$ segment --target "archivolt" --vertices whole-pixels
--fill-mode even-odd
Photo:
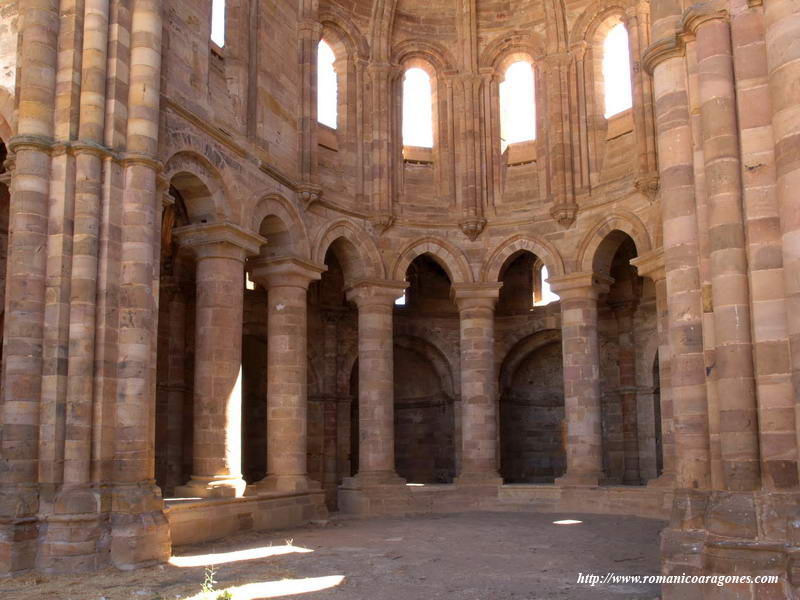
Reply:
[[[598,27],[607,19],[614,15],[624,15],[626,11],[625,0],[602,0],[599,2],[593,2],[588,7],[581,15],[576,22],[571,32],[570,39],[570,45],[574,45],[582,41],[590,41]]]
[[[267,217],[274,216],[282,222],[286,229],[291,246],[288,250],[298,258],[309,259],[311,255],[308,233],[302,219],[294,205],[282,195],[275,193],[258,195],[248,206],[254,206],[252,213],[246,221],[253,232],[259,233],[262,223]]]
[[[601,218],[589,231],[580,245],[578,251],[576,264],[580,270],[586,272],[595,270],[595,265],[599,260],[610,265],[610,257],[602,257],[603,243],[610,234],[615,231],[620,231],[630,236],[634,242],[639,256],[651,250],[652,245],[650,236],[644,223],[633,213],[625,212],[617,212],[617,213]]]
[[[320,232],[314,244],[313,261],[321,265],[324,261],[327,251],[336,240],[342,238],[346,240],[354,247],[357,254],[358,265],[350,265],[350,270],[345,264],[345,274],[351,277],[361,277],[381,279],[385,277],[385,269],[379,251],[370,237],[350,221],[342,219],[331,224]]]
[[[501,269],[510,256],[521,250],[526,250],[534,254],[544,262],[550,276],[558,276],[563,275],[565,271],[563,261],[557,249],[547,241],[536,239],[521,235],[517,235],[503,242],[493,253],[482,268],[480,280],[488,283],[498,281]]]
[[[319,19],[323,26],[323,38],[325,29],[331,30],[338,41],[344,44],[350,57],[366,59],[369,57],[369,44],[359,30],[351,21],[347,13],[337,6],[330,4],[320,10]]]
[[[518,52],[528,54],[533,60],[537,60],[545,55],[545,44],[543,40],[531,32],[518,30],[505,35],[500,36],[487,45],[481,54],[479,61],[480,68],[493,68],[498,69],[504,58],[510,54]]]
[[[455,62],[452,56],[446,48],[435,42],[428,40],[407,40],[395,46],[392,56],[392,64],[400,64],[412,58],[420,58],[429,63],[435,70],[438,76],[442,76],[446,72],[455,70]]]
[[[392,271],[393,280],[404,280],[409,266],[414,259],[424,254],[429,254],[446,270],[452,283],[469,283],[473,281],[473,275],[465,256],[459,250],[443,241],[433,238],[423,238],[412,243],[403,250],[398,258]]]
[[[218,221],[233,220],[229,199],[229,193],[222,177],[215,167],[202,155],[190,150],[183,150],[175,153],[166,162],[164,168],[164,178],[181,191],[193,222],[204,218]],[[186,186],[185,190],[180,187],[180,181],[183,177]]]

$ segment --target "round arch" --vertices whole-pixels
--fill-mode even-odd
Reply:
[[[268,194],[256,196],[257,200],[248,205],[254,207],[252,212],[246,220],[251,230],[257,233],[261,233],[263,224],[269,219],[275,222],[275,226],[283,227],[282,243],[275,249],[284,255],[290,255],[309,260],[311,256],[309,238],[305,225],[294,205],[282,195],[275,193]],[[270,246],[269,232],[265,232],[267,236],[267,247]]]
[[[204,156],[188,150],[182,150],[174,154],[166,161],[163,174],[165,179],[180,192],[185,202],[190,222],[194,223],[232,220],[232,213],[228,200],[230,196],[221,176],[215,168]]]
[[[331,35],[337,42],[343,46],[349,57],[366,59],[369,55],[369,46],[367,41],[355,25],[354,26],[347,14],[335,5],[330,4],[320,11],[319,20],[323,27],[322,35],[322,39],[326,39],[326,35]]]
[[[492,68],[499,72],[509,56],[526,54],[534,62],[540,60],[545,54],[545,43],[537,35],[523,31],[515,31],[511,33],[500,36],[488,44],[481,54],[479,60],[480,68]]]
[[[408,245],[400,254],[392,270],[392,279],[399,281],[405,280],[407,270],[412,261],[423,254],[429,254],[447,273],[452,284],[459,283],[472,283],[474,279],[468,261],[461,251],[441,240],[433,238],[424,238],[415,241]]]
[[[604,265],[610,265],[612,258],[621,241],[614,232],[620,232],[628,235],[634,242],[639,257],[652,249],[651,238],[644,223],[634,214],[626,212],[621,212],[601,218],[589,231],[579,246],[576,263],[580,272],[604,272]]]
[[[612,18],[622,18],[626,13],[626,7],[624,2],[620,0],[602,0],[598,2],[591,3],[584,12],[580,15],[572,29],[570,36],[570,46],[574,46],[582,41],[592,42],[597,34],[602,24]]]
[[[422,63],[428,63],[435,73],[428,73],[432,77],[441,76],[445,73],[455,70],[455,62],[449,51],[444,47],[430,40],[417,40],[413,39],[404,41],[395,47],[392,57],[392,64],[404,65],[411,62],[420,67]]]
[[[549,276],[562,276],[565,272],[563,261],[557,249],[549,242],[522,235],[518,235],[508,239],[500,244],[485,263],[481,271],[481,282],[492,283],[499,280],[501,270],[509,258],[520,251],[527,251],[535,255],[543,261],[548,270]]]
[[[314,250],[312,260],[318,264],[323,264],[328,249],[338,240],[346,240],[353,249],[355,254],[352,260],[345,260],[342,266],[345,270],[345,275],[351,279],[360,278],[366,278],[385,279],[385,268],[380,253],[371,238],[349,220],[342,219],[331,224],[321,231],[313,246]],[[342,260],[346,257],[338,257]]]

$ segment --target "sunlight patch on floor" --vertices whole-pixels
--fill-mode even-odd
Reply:
[[[252,560],[281,555],[297,553],[310,553],[314,550],[289,544],[280,546],[270,546],[247,549],[229,552],[186,556],[172,556],[169,561],[171,565],[184,568],[191,567],[201,567],[213,565],[215,566],[235,562]]]
[[[315,592],[335,587],[342,583],[346,577],[342,575],[328,576],[253,583],[221,589],[213,592],[202,592],[184,600],[214,600],[228,591],[230,600],[261,600]]]

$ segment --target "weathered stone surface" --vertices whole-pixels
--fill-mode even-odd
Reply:
[[[779,583],[735,586],[728,592],[666,585],[664,598],[769,598],[797,592],[798,394],[800,387],[800,49],[800,11],[795,0],[686,2],[635,0],[608,2],[457,1],[251,2],[228,0],[225,47],[211,43],[208,2],[16,0],[0,6],[0,269],[2,344],[0,415],[0,574],[99,568],[108,563],[127,569],[165,560],[172,540],[212,539],[243,530],[296,525],[332,510],[368,514],[525,507],[655,515],[673,513],[661,543],[664,573],[775,574]],[[512,63],[531,63],[535,79],[536,139],[503,146],[501,86]],[[620,22],[629,36],[632,107],[606,117],[602,44]],[[431,80],[432,148],[403,146],[403,72],[421,68]],[[334,51],[337,127],[317,123],[317,47],[322,38]],[[547,283],[560,298],[547,305]]]

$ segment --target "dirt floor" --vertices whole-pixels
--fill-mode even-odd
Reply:
[[[28,576],[0,582],[0,597],[4,600],[215,600],[226,597],[218,591],[229,589],[234,600],[250,600],[285,597],[307,600],[571,600],[620,598],[646,600],[659,598],[659,586],[622,584],[591,587],[577,582],[578,573],[650,575],[658,574],[658,534],[664,522],[629,517],[522,513],[467,513],[358,520],[333,519],[325,524],[279,532],[250,533],[207,544],[178,548],[172,564],[128,572],[108,571],[70,576]],[[214,562],[215,594],[200,594],[207,564]],[[583,521],[576,524],[554,524],[565,519]]]

